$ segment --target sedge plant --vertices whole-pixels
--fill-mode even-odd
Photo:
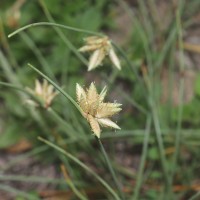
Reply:
[[[107,190],[112,195],[111,199],[123,199],[125,195],[123,194],[120,182],[116,175],[113,163],[109,158],[102,142],[102,138],[142,137],[143,149],[137,176],[128,174],[136,180],[135,186],[131,193],[130,198],[136,200],[143,196],[141,191],[142,185],[152,171],[146,161],[149,154],[148,150],[154,146],[158,151],[162,172],[160,176],[163,182],[160,194],[160,199],[176,199],[173,190],[173,183],[176,177],[176,172],[179,170],[178,165],[181,141],[181,136],[186,135],[182,128],[183,102],[180,104],[179,110],[177,128],[175,131],[169,128],[163,129],[163,122],[160,113],[160,107],[156,88],[159,85],[158,78],[161,72],[160,66],[165,62],[171,47],[175,48],[177,37],[179,48],[183,52],[181,15],[182,11],[177,10],[176,22],[172,23],[172,28],[169,33],[165,33],[167,37],[162,49],[158,53],[154,48],[150,49],[150,45],[154,39],[154,30],[149,22],[147,7],[143,0],[139,2],[139,9],[144,19],[144,27],[127,6],[125,2],[120,0],[116,1],[126,10],[134,24],[135,30],[139,32],[141,45],[143,48],[144,59],[139,69],[142,71],[142,76],[132,60],[132,56],[117,45],[107,35],[96,32],[59,24],[56,23],[42,0],[39,0],[40,3],[49,22],[41,22],[30,24],[19,29],[9,35],[11,37],[18,33],[21,36],[35,53],[40,63],[45,67],[40,70],[28,64],[31,68],[44,78],[43,82],[36,81],[36,89],[22,88],[15,76],[14,71],[10,70],[2,53],[0,52],[1,61],[4,65],[3,70],[11,83],[0,82],[0,85],[10,87],[25,92],[28,97],[28,102],[38,108],[43,108],[65,130],[69,137],[65,141],[61,141],[58,145],[48,139],[39,137],[39,140],[43,142],[71,160],[95,177]],[[141,106],[134,97],[129,95],[124,91],[120,91],[125,100],[139,110],[147,121],[146,124],[146,129],[120,131],[120,126],[110,118],[121,111],[121,104],[115,103],[105,102],[105,97],[107,93],[107,89],[105,86],[99,94],[98,91],[98,80],[95,84],[95,78],[91,81],[88,87],[82,87],[83,84],[78,82],[72,84],[73,91],[76,91],[76,100],[56,82],[55,77],[42,55],[28,36],[24,31],[30,28],[38,26],[51,26],[62,40],[67,46],[83,64],[87,66],[88,73],[93,70],[101,70],[105,69],[104,76],[110,84],[110,87],[117,88],[115,82],[116,78],[126,76],[125,70],[129,72],[130,80],[139,85],[145,102],[145,107]],[[89,167],[69,152],[69,149],[64,149],[65,145],[78,143],[82,138],[89,141],[96,139],[100,149],[116,187],[114,188]],[[62,116],[53,109],[54,98],[59,98],[63,95],[78,110],[82,117],[81,120],[74,117],[78,125],[82,123],[87,126],[87,121],[93,135],[86,133],[85,137],[81,137],[82,133],[82,127],[76,129],[70,124],[70,120]],[[165,142],[166,138],[170,131],[175,132],[175,149],[173,160],[173,164],[174,170],[169,168],[170,160],[166,154]],[[80,48],[81,45],[76,47],[61,30],[61,28],[70,31],[85,34],[84,40],[85,44]],[[66,168],[63,165],[62,169],[66,182],[74,193],[79,199],[88,199],[72,182],[66,172]],[[107,76],[108,69],[100,67],[106,63],[107,57],[109,64],[113,63],[114,67],[111,75]],[[109,128],[118,129],[120,134],[113,135],[113,132],[104,134],[104,128]],[[38,121],[44,129],[46,133],[50,130],[42,121],[41,117]],[[182,101],[183,95],[184,79],[182,77],[180,98]],[[90,54],[87,61],[82,53]],[[198,198],[199,192],[191,198],[192,199]],[[183,63],[180,62],[181,70],[183,70]],[[151,17],[154,21],[157,13]],[[155,6],[153,3],[151,8],[155,10]],[[145,175],[145,165],[148,168]],[[25,96],[20,93],[21,99]],[[74,113],[73,106],[70,111]],[[121,59],[116,55],[119,53]],[[170,109],[166,111],[170,114]],[[119,172],[124,173],[124,169]],[[65,99],[63,104],[65,107]],[[58,93],[63,94],[58,96]]]

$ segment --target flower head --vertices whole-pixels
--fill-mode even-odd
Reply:
[[[120,71],[121,67],[120,62],[115,52],[111,43],[111,42],[107,36],[102,37],[96,36],[91,36],[84,39],[86,43],[86,45],[80,48],[79,51],[84,52],[90,51],[93,52],[91,56],[90,55],[88,70],[89,71],[95,68],[101,64],[104,58],[108,55],[110,59],[116,68],[117,67]]]
[[[51,84],[50,86],[45,78],[43,81],[43,83],[39,82],[36,78],[35,85],[35,89],[33,90],[29,88],[26,89],[29,91],[30,95],[31,94],[37,98],[38,98],[45,108],[48,108],[51,104],[53,100],[58,93],[56,92],[54,92],[54,88]],[[38,104],[33,103],[36,105]]]
[[[111,117],[121,111],[121,107],[120,109],[121,104],[115,103],[105,103],[103,102],[107,92],[106,88],[105,86],[99,95],[94,84],[95,83],[91,83],[88,89],[84,90],[78,83],[76,86],[77,101],[82,110],[83,113],[82,113],[85,118],[86,118],[90,125],[92,130],[97,137],[100,138],[101,128],[100,130],[100,125],[105,127],[109,127],[117,129],[121,128],[115,123],[109,119]]]

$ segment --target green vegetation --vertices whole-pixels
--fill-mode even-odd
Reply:
[[[58,194],[52,198],[69,199],[112,199],[155,200],[198,199],[200,196],[198,183],[200,178],[199,169],[200,155],[199,151],[200,139],[199,131],[200,107],[200,73],[195,67],[191,68],[186,61],[188,51],[192,53],[200,53],[195,46],[187,44],[185,34],[194,29],[200,5],[199,1],[179,1],[164,3],[160,0],[157,5],[155,0],[146,1],[142,0],[135,1],[134,5],[122,0],[110,1],[76,0],[72,1],[50,0],[27,1],[23,0],[11,1],[0,2],[0,108],[0,152],[9,151],[13,146],[23,141],[29,144],[28,151],[24,152],[15,150],[18,154],[4,165],[0,167],[0,190],[12,194],[16,200],[33,199],[42,199],[42,192],[34,188],[30,190],[18,189],[17,183],[50,183],[56,191],[63,192],[62,197]],[[107,96],[108,102],[116,102],[122,104],[122,110],[114,119],[121,129],[117,131],[103,127],[99,139],[92,133],[90,125],[89,111],[85,114],[76,99],[76,83],[84,87],[88,86],[94,81],[99,93],[107,85]],[[122,69],[118,70],[112,62],[107,57],[103,60],[102,65],[88,72],[88,60],[91,54],[79,52],[79,48],[85,45],[83,39],[92,36],[105,36],[109,36],[113,48],[120,60]],[[58,176],[46,177],[31,175],[31,170],[27,173],[14,174],[8,170],[12,167],[16,167],[28,158],[35,159],[40,163],[54,167]],[[52,101],[46,102],[41,96],[34,93],[35,79],[41,82],[45,79],[57,93]],[[188,84],[188,75],[192,70],[197,77],[190,76],[194,84]],[[126,21],[119,25],[118,20],[125,16]]]

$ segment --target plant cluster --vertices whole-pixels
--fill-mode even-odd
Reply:
[[[185,102],[187,81],[187,64],[185,60],[185,50],[198,49],[185,43],[184,32],[195,25],[195,17],[198,12],[199,2],[192,1],[188,2],[180,0],[177,4],[173,2],[173,9],[169,9],[165,21],[158,17],[161,13],[156,8],[161,8],[153,1],[146,2],[142,0],[133,5],[128,5],[125,1],[119,0],[113,2],[86,0],[65,1],[43,0],[34,1],[16,0],[15,3],[6,0],[0,7],[0,84],[1,88],[0,97],[1,102],[0,121],[2,132],[0,143],[0,148],[7,151],[15,145],[25,141],[26,147],[29,151],[7,162],[5,166],[0,168],[0,180],[43,183],[44,181],[56,185],[68,197],[72,199],[115,199],[119,200],[128,199],[170,200],[181,199],[198,199],[199,195],[197,182],[199,181],[199,112],[197,108],[200,106],[199,95],[199,78],[198,72],[194,88],[194,94],[191,101]],[[31,156],[39,163],[61,165],[62,178],[58,179],[46,177],[22,176],[18,174],[9,174],[9,169]],[[23,192],[2,182],[0,186],[0,192],[5,191],[23,199],[42,199],[42,192]],[[119,16],[116,5],[131,19],[120,25],[119,30],[113,20]],[[120,39],[112,41],[119,32]],[[158,2],[167,6],[171,3]],[[128,38],[126,34],[126,28],[130,34]],[[102,29],[105,34],[99,33]],[[130,10],[134,7],[134,13]],[[111,28],[115,33],[110,32]]]

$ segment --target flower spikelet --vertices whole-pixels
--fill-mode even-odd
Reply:
[[[76,89],[77,101],[82,110],[83,113],[82,113],[85,118],[86,118],[90,125],[92,130],[97,137],[100,138],[101,129],[100,126],[105,127],[109,127],[117,129],[121,128],[114,122],[109,119],[111,117],[121,111],[121,104],[115,103],[105,103],[103,102],[107,92],[107,90],[105,86],[99,95],[98,93],[94,83],[91,83],[88,89],[84,90],[77,82]]]
[[[55,92],[54,91],[54,87],[52,85],[48,84],[47,80],[45,78],[42,83],[38,80],[36,78],[35,84],[35,88],[34,90],[29,88],[27,88],[27,91],[32,95],[36,97],[45,108],[47,108],[51,105],[53,100],[57,95],[59,93]],[[35,105],[37,105],[36,103]]]
[[[90,55],[89,62],[88,71],[90,71],[95,68],[102,64],[102,62],[107,55],[108,55],[111,61],[114,65],[114,66],[120,70],[121,68],[120,62],[117,56],[111,43],[111,42],[107,36],[102,37],[96,36],[91,36],[84,39],[86,45],[80,48],[79,51],[84,52],[92,52],[91,57]]]

